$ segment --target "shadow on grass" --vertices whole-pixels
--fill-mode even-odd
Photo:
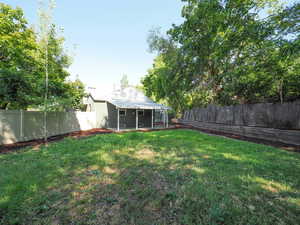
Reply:
[[[299,186],[299,177],[300,161],[298,155],[260,145],[205,135],[194,131],[181,130],[150,133],[133,133],[98,136],[80,140],[67,139],[61,142],[52,144],[46,149],[32,150],[19,154],[0,155],[0,216],[1,224],[272,224],[296,224],[299,219]]]

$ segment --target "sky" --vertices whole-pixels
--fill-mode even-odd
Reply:
[[[64,29],[63,35],[66,39],[66,47],[73,58],[73,63],[69,69],[73,80],[77,75],[87,86],[102,88],[111,88],[114,84],[118,85],[123,74],[127,74],[130,84],[134,85],[139,84],[141,78],[146,74],[148,69],[151,68],[155,55],[148,51],[147,37],[150,29],[157,27],[161,27],[162,32],[168,30],[173,23],[178,24],[182,23],[181,10],[183,3],[179,0],[112,0],[108,1],[100,0],[77,1],[71,0],[57,0],[53,16],[53,20],[56,25]],[[37,13],[38,7],[38,0],[1,0],[1,2],[8,4],[14,7],[18,6],[23,9],[26,18],[30,24],[38,25],[38,19]]]

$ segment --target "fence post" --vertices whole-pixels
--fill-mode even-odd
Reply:
[[[5,140],[2,140],[2,138],[4,135],[3,128],[3,124],[2,120],[3,120],[2,112],[0,110],[0,144],[4,144],[1,142]]]
[[[23,110],[20,110],[20,137],[21,141],[24,141],[24,130],[23,132],[24,122],[23,124],[24,120]]]

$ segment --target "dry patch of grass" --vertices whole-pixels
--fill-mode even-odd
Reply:
[[[153,160],[155,158],[156,154],[155,152],[147,148],[143,148],[143,149],[136,151],[134,155],[137,159],[144,160]]]

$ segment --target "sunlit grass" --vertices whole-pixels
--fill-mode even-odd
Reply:
[[[288,152],[267,146],[212,136],[189,130],[171,130],[158,132],[115,134],[101,135],[79,140],[67,139],[39,149],[27,149],[19,153],[0,155],[0,224],[298,224],[300,220],[300,154]]]

